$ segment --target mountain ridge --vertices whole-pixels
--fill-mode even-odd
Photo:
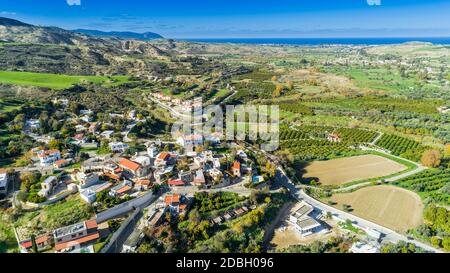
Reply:
[[[155,39],[164,38],[164,37],[159,34],[153,32],[149,32],[139,33],[127,31],[113,31],[107,32],[98,30],[84,29],[74,29],[76,30],[72,30],[72,32],[81,33],[87,35],[98,37],[111,37],[123,39],[133,39],[142,40],[146,41]]]

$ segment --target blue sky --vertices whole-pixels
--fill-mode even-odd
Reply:
[[[139,32],[152,31],[171,38],[290,37],[403,37],[450,36],[450,0],[444,0],[184,0],[148,1],[115,0],[0,0],[0,16],[18,19],[32,24],[57,26],[67,29],[85,28],[109,31],[132,31]],[[369,2],[381,2],[380,5],[369,5]]]

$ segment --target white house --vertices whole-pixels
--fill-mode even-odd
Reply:
[[[110,144],[109,142],[109,147],[112,152],[125,152],[129,147],[129,145],[122,142],[111,142]]]
[[[56,186],[58,181],[56,177],[54,176],[50,176],[41,183],[41,187],[42,189],[37,194],[43,197],[48,197],[53,190],[55,186]]]
[[[86,202],[90,204],[94,203],[96,200],[96,192],[90,189],[86,189],[81,191],[80,190],[80,195],[81,199],[82,199]]]
[[[79,182],[80,188],[84,189],[97,183],[98,183],[99,179],[99,178],[98,174],[94,173],[89,173],[87,174],[83,172],[79,172],[76,174],[76,178]]]
[[[314,211],[314,207],[307,203],[303,201],[300,202],[300,206],[294,213],[290,215],[289,220],[294,226],[297,231],[303,236],[307,236],[314,233],[320,229],[321,225],[317,220],[309,215]]]
[[[38,157],[40,161],[41,165],[45,166],[50,165],[59,160],[60,158],[61,160],[61,154],[59,150],[54,149],[52,150],[42,150],[37,152]]]
[[[103,138],[110,139],[112,135],[114,132],[113,130],[107,130],[105,131],[104,131],[99,135]]]
[[[0,194],[2,195],[6,195],[8,190],[8,175],[5,171],[5,173],[0,173]]]
[[[181,146],[185,147],[188,146],[202,145],[203,143],[203,137],[204,136],[196,134],[198,135],[187,135],[179,137],[176,142]]]

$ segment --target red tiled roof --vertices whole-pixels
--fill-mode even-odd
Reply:
[[[119,165],[126,169],[132,170],[133,171],[137,171],[141,166],[141,165],[128,159],[124,158],[123,158],[119,161]]]
[[[62,243],[56,244],[55,246],[55,250],[57,251],[74,246],[79,245],[83,243],[89,242],[95,240],[96,240],[100,237],[99,232],[95,232],[97,233],[94,233],[78,239]]]
[[[97,228],[97,221],[94,219],[86,221],[85,220],[86,227],[89,229]]]
[[[54,164],[57,166],[61,166],[68,163],[68,161],[64,159],[63,159],[56,161]]]
[[[132,189],[131,188],[131,187],[127,185],[124,186],[119,189],[115,191],[120,194],[121,194],[126,192]]]
[[[60,151],[56,149],[51,149],[53,150],[47,150],[41,151],[43,152],[39,154],[39,157],[43,157],[56,153],[60,153]]]
[[[151,180],[139,180],[134,184],[139,185],[146,185],[148,186],[152,184],[150,181]]]
[[[171,205],[173,203],[178,203],[180,202],[180,198],[182,196],[179,194],[174,194],[170,195],[166,195],[165,198],[165,204],[167,205]]]
[[[238,161],[234,161],[232,168],[233,169],[239,169],[240,171],[240,162]]]
[[[185,185],[183,184],[185,183],[181,180],[179,179],[175,180],[170,180],[168,181],[168,185],[177,186]]]
[[[42,235],[35,238],[36,242],[37,245],[45,242],[49,240],[49,237],[46,235]],[[27,249],[32,247],[32,243],[31,239],[29,239],[20,243],[22,247],[23,247]]]
[[[167,160],[170,156],[170,154],[166,152],[163,152],[159,154],[158,159],[165,160]]]
[[[184,210],[187,208],[187,204],[180,204],[179,207],[179,209],[183,211]]]

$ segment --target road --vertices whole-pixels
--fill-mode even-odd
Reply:
[[[96,215],[97,223],[100,223],[123,215],[135,209],[135,208],[141,210],[150,204],[157,199],[157,195],[150,191],[142,196],[126,202],[118,205],[105,211],[101,212]]]

